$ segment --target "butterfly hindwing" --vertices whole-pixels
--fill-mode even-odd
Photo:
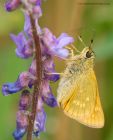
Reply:
[[[88,126],[93,127],[101,127],[103,122],[104,122],[103,113],[100,102],[99,96],[98,94],[97,83],[95,75],[93,69],[90,69],[90,70],[86,72],[88,73],[84,73],[80,75],[77,79],[75,83],[72,83],[70,90],[70,93],[67,93],[69,96],[63,97],[61,101],[60,102],[61,106],[63,109],[65,114],[70,117],[77,120],[78,121]],[[96,111],[98,107],[100,111]],[[98,123],[101,122],[101,124]]]
[[[81,120],[81,124],[82,123],[90,127],[97,128],[102,128],[104,125],[104,116],[100,101],[99,94],[98,95],[98,90],[97,88],[96,100],[94,109],[90,116],[87,118],[83,118],[85,119]]]

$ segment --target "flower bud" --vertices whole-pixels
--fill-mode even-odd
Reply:
[[[5,6],[6,10],[9,12],[14,10],[20,5],[21,1],[19,0],[11,0],[7,2]]]
[[[31,103],[31,96],[29,91],[27,90],[26,90],[22,91],[22,92],[19,104],[19,110],[26,110],[30,107]]]

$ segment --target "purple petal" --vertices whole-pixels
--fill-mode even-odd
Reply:
[[[31,96],[29,91],[27,90],[26,90],[22,91],[22,92],[19,104],[19,110],[26,110],[30,107],[31,103]]]
[[[15,139],[16,140],[21,140],[21,139],[24,135],[26,132],[28,124],[28,120],[27,116],[24,111],[18,111],[17,114],[16,124],[17,123],[16,129],[13,134],[13,136]]]
[[[20,6],[21,1],[19,0],[10,0],[6,3],[5,7],[8,12],[15,10],[17,7],[18,9],[19,4]]]
[[[7,83],[2,86],[2,91],[4,96],[7,96],[9,94],[15,93],[23,89],[22,88],[22,87],[19,81],[14,82],[16,83]]]
[[[61,37],[56,38],[50,31],[49,29],[45,28],[43,30],[43,34],[41,38],[41,39],[43,42],[43,44],[42,45],[46,47],[44,48],[48,48],[49,51],[46,52],[46,54],[53,55],[57,56],[61,58],[66,58],[69,54],[68,48],[67,50],[65,47],[66,46],[74,42],[74,39],[66,34],[67,33],[63,33],[59,36]]]
[[[49,48],[44,44],[43,40],[40,40],[41,43],[40,44],[42,56],[45,56],[47,54],[51,54],[49,52]]]
[[[46,112],[45,114],[43,107],[42,109],[37,111],[36,118],[34,126],[34,130],[33,134],[37,137],[39,136],[40,132],[44,132],[45,130],[46,116]]]
[[[19,76],[16,82],[12,83],[7,83],[3,85],[2,90],[4,96],[7,96],[9,94],[15,93],[19,91],[28,86],[29,86],[30,82],[31,83],[33,84],[35,80],[35,76],[34,78],[29,72],[22,72]]]
[[[29,2],[31,2],[33,4],[39,5],[40,7],[41,3],[42,0],[29,0]]]
[[[68,50],[64,48],[65,49],[61,48],[63,49],[58,49],[53,51],[54,54],[61,58],[65,58],[68,57],[69,53],[69,51]]]
[[[56,82],[58,80],[59,80],[60,77],[59,74],[51,74],[49,75],[45,74],[45,78],[51,81]]]
[[[61,48],[70,44],[74,42],[74,39],[66,34],[67,33],[62,33],[58,39],[57,38],[58,43],[57,48]]]
[[[57,102],[53,94],[52,93],[51,89],[49,85],[49,81],[47,80],[43,80],[42,82],[41,91],[42,99],[45,103],[51,107],[56,107],[57,106]]]
[[[37,107],[37,111],[42,109],[43,108],[43,104],[44,104],[42,99],[39,95],[38,100]]]
[[[48,95],[46,96],[42,96],[42,99],[48,106],[52,107],[56,107],[58,105],[56,100],[53,94],[52,93],[48,93]]]
[[[57,42],[56,38],[51,32],[48,28],[44,28],[43,31],[43,35],[41,36],[41,40],[42,39],[44,44],[47,46],[48,46],[48,48],[53,45],[56,44],[56,40]]]
[[[45,71],[48,72],[52,72],[55,67],[55,65],[53,59],[50,55],[48,55],[43,58],[44,59],[43,62],[43,66]]]
[[[35,58],[32,62],[31,67],[30,65],[29,71],[31,74],[36,75],[36,60]]]
[[[37,6],[34,6],[32,10],[34,18],[36,19],[37,17],[37,19],[42,16],[42,11],[40,6],[39,5],[35,5]]]
[[[32,83],[33,84],[36,79],[36,77],[35,77],[30,73],[26,71],[27,72],[22,72],[19,77],[19,80],[22,86],[23,87],[25,87],[30,86],[28,85]]]
[[[45,73],[45,78],[52,81],[56,82],[59,78],[59,74],[51,74],[56,72],[55,69],[55,65],[53,59],[50,55],[47,55],[45,58],[45,60],[43,60],[43,66]]]
[[[38,2],[36,4],[41,6],[41,4],[42,0],[35,0]]]
[[[22,138],[25,134],[26,133],[26,129],[24,128],[22,129],[17,129],[13,132],[13,136],[15,140],[22,140]]]
[[[24,28],[24,32],[29,36],[31,36],[32,32],[31,34],[31,26],[30,19],[29,15],[25,14],[24,15],[25,19]]]
[[[18,111],[17,114],[16,122],[17,124],[17,129],[26,128],[28,124],[28,119],[25,111]]]
[[[22,32],[17,35],[17,36],[12,34],[10,35],[12,39],[15,43],[17,47],[16,49],[16,53],[18,57],[26,59],[24,58],[28,58],[32,56],[33,55],[32,40],[31,39],[27,40],[26,39],[23,32]]]
[[[62,33],[57,39],[59,42],[62,38],[66,37],[69,37],[67,33]]]
[[[11,39],[13,40],[20,50],[22,50],[22,48],[26,42],[26,39],[23,32],[20,32],[17,36],[13,34],[10,34]]]

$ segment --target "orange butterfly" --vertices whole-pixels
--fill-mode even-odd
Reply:
[[[73,56],[70,59],[67,63],[67,66],[60,81],[59,86],[57,91],[58,93],[57,99],[59,106],[63,109],[65,114],[71,118],[72,118],[85,125],[94,128],[102,128],[104,125],[104,116],[100,101],[99,95],[98,86],[95,74],[93,69],[94,65],[94,57],[95,59],[94,53],[91,48],[92,47],[85,47],[81,53],[79,55]]]

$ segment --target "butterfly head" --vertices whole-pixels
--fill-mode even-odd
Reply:
[[[91,47],[85,47],[81,53],[83,57],[87,59],[94,58],[94,56],[95,56],[93,51]]]
[[[81,42],[82,42],[85,47],[81,53],[82,56],[87,59],[90,58],[88,59],[93,58],[94,58],[94,53],[92,49],[93,39],[91,41],[89,47],[87,47],[81,38],[82,37],[79,38]]]

